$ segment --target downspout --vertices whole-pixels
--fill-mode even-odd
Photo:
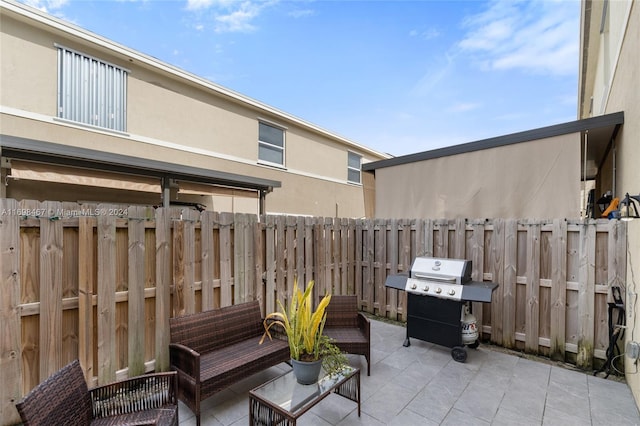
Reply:
[[[273,191],[273,187],[268,187],[267,189],[263,189],[259,190],[259,213],[260,215],[264,215],[266,210],[266,195],[271,192]]]
[[[170,197],[171,181],[169,177],[166,176],[161,178],[161,197],[162,203],[164,208],[169,208],[170,206]]]

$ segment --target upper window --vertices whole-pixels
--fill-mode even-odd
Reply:
[[[361,162],[362,156],[351,152],[348,152],[348,170],[347,168],[348,175],[348,181],[354,183],[361,183]]]
[[[259,122],[259,160],[280,165],[284,165],[284,130],[262,122]]]
[[[72,50],[58,46],[58,117],[94,126],[121,131],[126,131],[127,70]]]

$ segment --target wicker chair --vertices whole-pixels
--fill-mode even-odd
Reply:
[[[79,361],[75,360],[39,384],[16,405],[24,425],[48,425],[53,424],[78,425],[178,425],[177,376],[174,372],[148,374],[101,386],[89,390],[86,383]]]
[[[333,339],[336,346],[346,353],[363,355],[366,359],[367,363],[367,375],[370,375],[370,322],[362,313],[358,312],[357,303],[357,296],[353,295],[333,295],[329,304],[326,309],[327,314],[324,331],[324,334]]]

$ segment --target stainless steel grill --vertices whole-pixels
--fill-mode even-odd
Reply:
[[[405,291],[407,295],[407,333],[404,346],[410,346],[410,336],[451,348],[453,357],[455,361],[465,362],[467,357],[465,345],[474,348],[478,347],[477,331],[475,320],[471,313],[471,302],[490,302],[492,293],[497,288],[497,283],[475,282],[471,280],[472,262],[468,260],[425,257],[415,257],[409,275],[392,275],[387,278],[385,286]]]

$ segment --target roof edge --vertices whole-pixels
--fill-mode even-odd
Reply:
[[[618,112],[534,129],[452,146],[392,158],[364,164],[362,168],[366,171],[372,171],[378,169],[443,157],[466,153],[525,142],[573,133],[586,131],[591,129],[624,124],[624,111]]]

